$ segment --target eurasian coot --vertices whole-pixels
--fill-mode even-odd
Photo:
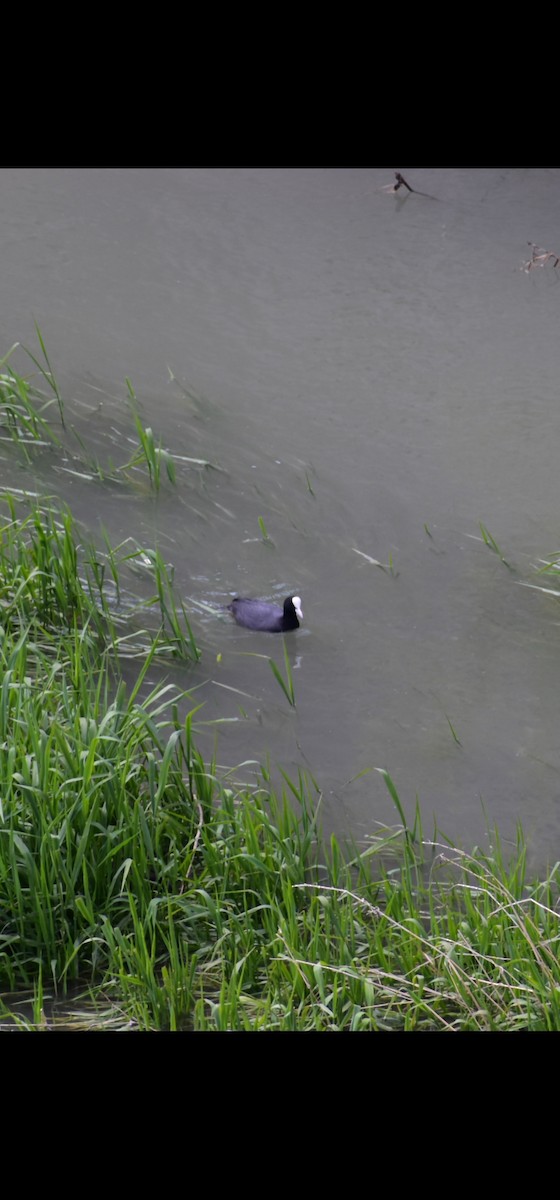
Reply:
[[[294,630],[299,627],[300,620],[304,620],[301,605],[301,600],[299,596],[288,596],[284,601],[283,608],[277,605],[257,599],[241,598],[236,598],[227,606],[238,624],[255,630],[273,632]]]

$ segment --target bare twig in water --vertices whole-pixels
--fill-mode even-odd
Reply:
[[[432,199],[438,199],[429,194],[418,191],[409,185],[400,171],[395,173],[396,184],[386,185],[381,189],[394,195],[403,186],[407,189],[408,193],[412,193]]]
[[[551,258],[553,261],[553,267],[556,268],[560,261],[560,257],[553,252],[549,252],[539,247],[535,243],[529,242],[528,243],[532,250],[531,259],[522,264],[521,269],[528,273],[531,268],[535,266],[539,266],[544,267]]]
[[[400,172],[395,172],[396,184],[384,185],[383,190],[391,193],[395,193],[399,190],[401,186],[405,186],[410,194],[416,190],[410,187],[410,186]]]
[[[405,186],[409,192],[413,192],[414,190],[407,182],[404,178],[401,173],[395,171],[395,177],[397,181],[394,187],[395,193],[401,186]]]

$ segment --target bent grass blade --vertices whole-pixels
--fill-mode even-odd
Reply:
[[[272,658],[267,659],[274,676],[282,690],[291,707],[296,707],[295,693],[294,688],[292,671],[287,650],[285,638],[283,638],[283,648],[284,660],[286,671],[286,679],[285,681],[278,667]]]

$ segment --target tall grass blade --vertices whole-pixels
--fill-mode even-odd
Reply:
[[[295,694],[292,671],[286,644],[285,638],[283,638],[283,652],[286,671],[286,679],[285,681],[279,669],[273,659],[269,658],[268,661],[274,676],[281,688],[290,705],[295,708],[296,707]]]

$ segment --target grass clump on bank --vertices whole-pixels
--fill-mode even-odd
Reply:
[[[75,981],[89,985],[89,1000],[73,1001],[74,1021],[82,1027],[219,1030],[560,1029],[559,925],[554,878],[532,889],[524,885],[522,844],[514,865],[506,869],[497,847],[492,857],[411,843],[408,831],[381,835],[367,857],[345,863],[336,840],[318,852],[312,785],[301,777],[279,797],[268,787],[226,789],[193,748],[190,717],[181,725],[163,717],[161,696],[140,707],[121,695],[112,703],[100,692],[104,718],[86,717],[79,701],[75,712],[58,709],[57,730],[28,745],[26,771],[1,770],[10,787],[1,817],[0,864],[3,922],[0,976],[4,988],[34,987],[41,1000]]]
[[[158,551],[126,545],[113,550],[107,540],[104,553],[91,540],[82,538],[69,509],[45,498],[40,502],[31,497],[7,493],[0,497],[0,619],[6,627],[35,632],[44,649],[52,639],[77,628],[84,637],[95,638],[99,649],[106,649],[109,643],[115,657],[146,653],[154,645],[159,653],[194,661],[200,656],[182,600],[176,598],[169,572]],[[156,593],[140,600],[123,587],[122,572],[125,567],[138,567],[154,586]],[[140,630],[139,617],[150,628]]]

